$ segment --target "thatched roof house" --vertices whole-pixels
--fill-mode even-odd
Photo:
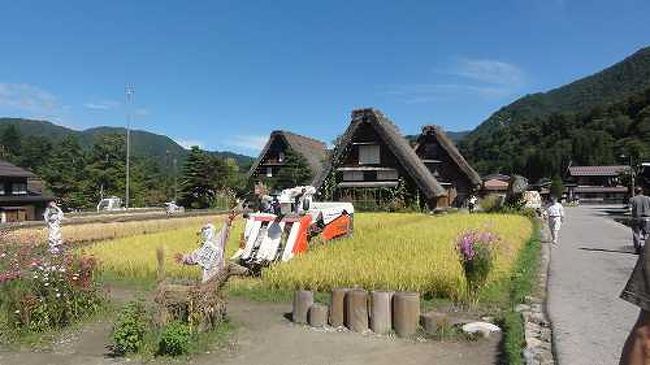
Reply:
[[[43,194],[40,181],[36,175],[31,172],[16,166],[4,160],[0,160],[0,223],[6,223],[11,222],[39,220],[43,213],[47,202],[53,198]]]
[[[278,130],[272,132],[266,144],[251,167],[248,173],[248,179],[265,180],[274,176],[283,168],[287,151],[291,150],[305,159],[311,171],[311,175],[314,179],[319,175],[328,156],[325,143],[311,138],[286,131]]]
[[[360,109],[352,112],[350,125],[340,138],[333,152],[332,157],[315,184],[324,199],[345,200],[354,201],[355,205],[361,209],[374,209],[391,205],[426,205],[432,209],[440,206],[444,203],[447,192],[431,173],[395,125],[377,109]]]
[[[427,125],[422,128],[421,134],[417,137],[416,142],[413,148],[418,156],[426,166],[433,176],[445,189],[447,193],[447,205],[459,205],[463,203],[470,194],[479,189],[481,185],[481,178],[464,158],[456,147],[453,141],[451,141],[440,127],[431,125]]]

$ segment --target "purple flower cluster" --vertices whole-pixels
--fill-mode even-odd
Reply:
[[[456,246],[458,252],[462,263],[468,263],[473,261],[481,247],[490,250],[494,244],[499,241],[499,237],[495,234],[489,231],[470,230],[465,232],[457,239]]]

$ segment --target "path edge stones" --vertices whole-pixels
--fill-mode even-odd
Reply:
[[[523,351],[523,355],[525,364],[532,365],[551,365],[556,364],[552,330],[552,324],[548,315],[547,300],[547,295],[548,277],[550,266],[551,251],[550,236],[546,222],[541,219],[538,221],[540,229],[540,258],[535,290],[526,300],[527,304],[523,304],[517,305],[516,309],[522,316],[524,323],[524,327],[526,347]]]

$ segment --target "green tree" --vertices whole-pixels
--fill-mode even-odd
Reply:
[[[212,206],[219,191],[228,188],[228,168],[226,163],[218,157],[212,156],[196,146],[193,146],[183,167],[182,175],[180,181],[180,203],[185,206],[193,208],[207,208]]]
[[[21,150],[19,156],[16,157],[16,163],[20,166],[24,167],[38,174],[40,174],[49,163],[49,159],[51,158],[53,146],[49,139],[39,136],[27,136],[21,143]]]
[[[2,146],[2,157],[16,163],[16,157],[20,154],[21,148],[21,143],[22,137],[18,128],[13,124],[11,124],[5,128],[0,136],[0,143]]]
[[[304,157],[296,153],[293,150],[289,149],[285,153],[285,160],[284,164],[276,175],[272,178],[266,181],[269,188],[280,190],[296,186],[305,185],[309,183],[313,177],[311,170],[308,163]]]
[[[88,154],[88,159],[85,170],[86,190],[86,194],[89,200],[95,203],[99,201],[101,197],[116,196],[123,198],[125,193],[125,161],[126,157],[125,140],[125,136],[117,134],[108,134],[100,137],[96,140]]]
[[[86,157],[77,139],[74,135],[67,135],[61,142],[54,145],[46,167],[45,165],[41,170],[41,176],[45,181],[48,188],[57,198],[61,199],[63,207],[73,209],[80,209],[88,206],[89,204],[84,193],[84,183],[86,179],[85,173]]]
[[[557,175],[551,180],[550,192],[551,196],[553,196],[559,199],[563,196],[565,187],[564,186],[562,179]]]

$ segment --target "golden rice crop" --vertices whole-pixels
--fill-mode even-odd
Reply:
[[[165,271],[167,276],[178,278],[200,278],[200,270],[196,267],[181,265],[174,262],[174,254],[179,253],[188,253],[199,247],[197,233],[202,225],[207,221],[205,216],[199,222],[186,221],[185,227],[170,231],[120,238],[114,240],[99,242],[87,247],[80,249],[81,252],[95,256],[99,260],[100,270],[110,272],[118,277],[142,279],[155,277],[157,267],[156,250],[160,247],[164,249],[165,265]],[[238,245],[238,241],[242,231],[242,225],[239,221],[233,227],[230,237],[230,242],[227,249],[227,257],[233,254]],[[223,222],[223,217],[217,217],[210,220],[219,230]]]
[[[201,226],[204,222],[220,218],[216,215],[214,216],[205,216],[189,217],[166,219],[157,219],[141,221],[112,222],[108,223],[94,223],[67,225],[62,226],[62,235],[65,242],[69,244],[73,244],[106,240],[174,230],[190,226]],[[36,228],[29,228],[19,229],[7,232],[1,240],[10,243],[45,243],[47,240],[47,227],[38,227]]]
[[[355,229],[353,237],[330,242],[320,246],[312,247],[308,253],[299,256],[287,263],[278,264],[264,271],[261,282],[252,283],[248,280],[241,284],[261,285],[274,288],[307,288],[317,290],[328,290],[334,287],[349,287],[358,286],[369,289],[411,290],[454,299],[461,298],[465,291],[465,281],[455,248],[455,240],[464,231],[470,229],[486,229],[498,234],[502,239],[497,248],[494,268],[488,280],[493,282],[509,274],[517,254],[531,235],[533,227],[529,220],[521,216],[485,214],[435,216],[415,214],[359,213],[355,217]],[[143,278],[156,276],[156,248],[162,245],[165,249],[166,271],[168,276],[180,278],[199,278],[200,270],[195,267],[180,266],[172,262],[175,252],[188,252],[197,247],[196,234],[200,224],[177,230],[100,242],[86,249],[99,259],[101,268],[124,277]],[[239,220],[233,230],[227,250],[227,258],[236,249],[243,227]]]
[[[264,284],[277,288],[306,288],[316,290],[329,290],[335,287],[350,287],[357,286],[369,289],[407,290],[455,299],[463,297],[466,288],[464,276],[455,247],[455,239],[466,229],[486,229],[498,234],[502,239],[496,249],[496,258],[488,282],[492,282],[509,274],[517,254],[532,234],[532,223],[524,217],[512,215],[489,215],[485,214],[467,215],[460,214],[436,217],[422,214],[377,214],[356,214],[354,236],[317,247],[285,264],[275,266],[263,273]]]

